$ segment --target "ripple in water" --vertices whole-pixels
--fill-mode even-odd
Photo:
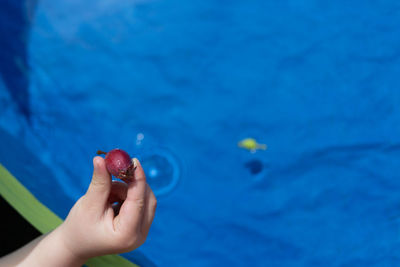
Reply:
[[[147,181],[152,189],[156,196],[164,195],[172,191],[176,185],[179,180],[180,174],[180,170],[179,165],[177,160],[169,151],[165,150],[152,150],[150,153],[146,154],[142,157],[141,162],[143,168],[146,174]]]

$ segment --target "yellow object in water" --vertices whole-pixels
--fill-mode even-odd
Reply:
[[[259,149],[264,150],[268,149],[267,148],[267,145],[263,144],[259,144],[254,138],[248,138],[241,140],[238,144],[238,145],[241,149],[242,148],[249,150],[252,152],[254,152]]]

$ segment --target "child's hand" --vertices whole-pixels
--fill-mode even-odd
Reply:
[[[64,241],[65,247],[69,249],[71,254],[84,261],[88,258],[101,255],[127,252],[135,249],[144,243],[147,236],[154,217],[156,206],[156,199],[154,194],[146,182],[146,178],[142,168],[138,160],[134,159],[136,164],[135,177],[134,181],[128,184],[120,182],[112,182],[111,177],[106,168],[104,159],[100,157],[95,157],[93,161],[94,167],[93,177],[90,185],[85,195],[79,199],[71,210],[65,221],[57,230],[59,235]],[[117,199],[124,201],[120,207],[112,205]]]

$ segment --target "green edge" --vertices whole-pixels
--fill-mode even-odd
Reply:
[[[43,204],[26,188],[0,163],[0,195],[17,211],[30,223],[39,231],[42,233],[46,233],[51,231],[61,224],[64,221]],[[89,259],[85,264],[90,267],[106,267],[110,266],[127,267],[137,267],[139,266],[118,255],[108,255]]]

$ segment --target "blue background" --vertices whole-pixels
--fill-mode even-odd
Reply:
[[[139,157],[163,149],[178,159],[180,180],[170,193],[159,196],[157,214],[147,241],[139,250],[123,256],[147,266],[398,266],[400,258],[400,159],[400,92],[398,79],[400,70],[400,3],[396,1],[254,1],[70,0],[7,0],[0,3],[0,161],[44,203],[60,216],[64,218],[75,201],[86,191],[92,172],[92,158],[98,149],[107,150],[120,147]],[[268,150],[252,154],[237,147],[237,142],[246,137],[253,137],[269,146]],[[249,171],[248,162],[261,162],[263,170],[255,175]],[[138,132],[145,137],[140,145],[135,144]]]

